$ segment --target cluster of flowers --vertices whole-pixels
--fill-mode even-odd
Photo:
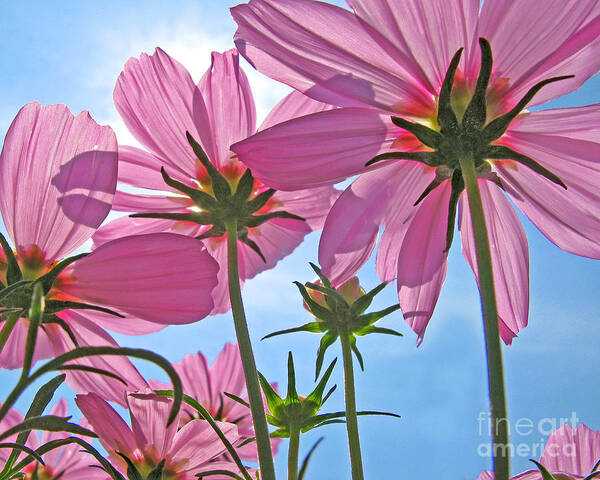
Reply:
[[[532,24],[530,0],[436,0],[347,0],[353,11],[311,0],[252,0],[231,10],[238,27],[235,50],[213,54],[211,66],[197,85],[184,67],[162,50],[127,61],[114,90],[114,104],[131,133],[145,149],[117,144],[112,128],[99,125],[85,112],[73,116],[66,106],[29,103],[20,110],[7,133],[0,159],[0,209],[11,245],[3,237],[0,258],[0,367],[29,371],[33,363],[87,347],[119,347],[105,329],[138,336],[170,325],[189,323],[231,309],[228,255],[229,215],[234,211],[240,283],[271,267],[295,249],[309,232],[323,228],[319,249],[320,284],[311,284],[319,299],[299,285],[307,306],[319,320],[304,329],[325,334],[322,353],[338,337],[388,332],[371,324],[395,309],[363,316],[373,296],[360,288],[354,275],[372,254],[383,224],[375,268],[382,282],[397,281],[399,308],[421,343],[444,280],[458,210],[463,254],[483,291],[475,209],[463,158],[470,157],[489,241],[499,333],[507,345],[528,322],[528,245],[511,200],[555,245],[579,255],[600,259],[599,105],[530,112],[525,109],[577,89],[600,68],[600,1],[560,0]],[[85,418],[79,427],[99,437],[114,471],[88,468],[91,457],[73,443],[28,460],[20,469],[28,479],[113,478],[183,480],[202,474],[225,479],[247,474],[226,447],[233,444],[240,459],[258,460],[240,353],[229,343],[211,368],[202,354],[186,356],[175,368],[186,394],[211,414],[216,428],[187,403],[172,419],[173,399],[155,392],[172,388],[143,378],[126,357],[83,356],[63,367],[67,382],[78,394],[76,401]],[[600,432],[564,426],[551,435],[539,469],[515,478],[583,478],[599,468]],[[0,417],[2,480],[22,458],[41,448],[39,438],[14,429],[29,419],[8,406]],[[238,54],[263,73],[294,88],[257,128],[254,100]],[[42,315],[37,325],[30,316],[36,285],[43,285]],[[337,308],[347,308],[355,330],[337,325],[330,315]],[[115,402],[129,409],[132,426],[128,426],[107,402]],[[575,444],[575,456],[553,456],[556,445]],[[44,432],[42,445],[68,438],[68,433]],[[66,403],[60,400],[49,416],[67,418]],[[134,213],[101,225],[111,210]],[[269,411],[278,402],[263,381]],[[92,252],[69,257],[91,239]],[[332,185],[357,175],[342,193]],[[279,439],[270,442],[275,453]],[[485,471],[479,479],[494,478]]]

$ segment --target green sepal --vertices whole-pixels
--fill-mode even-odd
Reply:
[[[287,392],[286,397],[284,403],[286,407],[293,404],[299,404],[300,400],[297,393],[296,388],[295,372],[292,352],[290,350],[288,353],[287,371],[288,369],[287,384]]]
[[[365,164],[366,167],[370,166],[376,163],[384,160],[393,159],[411,160],[420,162],[428,166],[434,167],[440,165],[436,152],[407,152],[391,151],[393,152],[388,152],[377,155],[367,162]]]
[[[537,467],[541,473],[542,477],[542,480],[557,480],[545,467],[538,462],[532,459],[529,460],[534,463]]]
[[[202,234],[195,237],[196,239],[200,240],[204,240],[204,239],[216,237],[216,238],[221,237],[225,234],[225,230],[223,226],[221,225],[214,225]]]
[[[328,277],[325,275],[323,273],[319,266],[318,266],[312,262],[308,262],[310,266],[317,275],[321,281],[324,287],[329,288],[331,288],[331,283]]]
[[[453,173],[451,183],[451,193],[449,203],[448,216],[446,234],[446,245],[443,252],[445,253],[449,251],[453,242],[456,217],[458,202],[461,194],[464,189],[464,181],[462,173],[458,168]]]
[[[235,195],[240,201],[244,201],[248,199],[253,191],[254,185],[254,179],[250,170],[251,169],[246,169],[237,184],[236,189]]]
[[[70,310],[85,309],[103,312],[120,318],[125,318],[125,316],[119,313],[107,308],[95,305],[78,302],[55,300],[50,300],[46,302],[45,314],[54,314],[66,310]]]
[[[582,480],[589,480],[598,479],[600,476],[600,471],[593,471],[591,474],[584,479]],[[594,469],[595,470],[597,469],[597,465]]]
[[[196,476],[200,479],[212,476],[227,476],[236,480],[244,480],[242,477],[230,471],[224,470],[209,470],[211,471],[207,471],[197,474]]]
[[[337,385],[333,385],[330,389],[324,396],[321,402],[321,406],[325,404],[326,400],[327,401],[337,388]]]
[[[238,234],[238,240],[240,241],[251,248],[255,253],[257,253],[264,263],[267,263],[267,261],[259,246],[252,239],[248,238],[247,233],[243,235]]]
[[[215,221],[213,217],[210,213],[202,212],[174,213],[169,213],[151,212],[149,213],[136,213],[128,215],[131,218],[140,218],[163,219],[178,221],[185,221],[195,223],[201,225],[212,225]]]
[[[454,55],[445,76],[439,95],[437,121],[442,133],[455,133],[459,128],[458,120],[451,105],[451,95],[455,76],[464,48],[460,48]]]
[[[23,278],[20,268],[13,251],[3,235],[0,232],[0,243],[5,254],[7,261],[7,270],[6,274],[7,286],[13,284],[22,280]]]
[[[331,363],[323,375],[323,376],[313,391],[307,396],[303,402],[307,402],[308,401],[320,406],[323,402],[323,394],[327,383],[332,373],[337,361],[336,357]]]
[[[246,226],[252,228],[257,227],[270,220],[279,218],[284,219],[289,219],[301,221],[306,221],[303,217],[284,211],[275,211],[262,215],[257,215],[249,217],[245,223]]]
[[[48,272],[36,280],[36,283],[40,283],[43,287],[44,295],[47,295],[51,289],[54,282],[59,275],[64,269],[76,261],[90,254],[88,253],[84,253],[69,257],[63,260],[58,263]]]
[[[330,413],[318,415],[314,417],[314,424],[311,426],[306,428],[306,430],[302,430],[303,434],[313,428],[317,428],[324,425],[336,422],[337,423],[345,423],[345,421],[340,421],[336,419],[347,417],[346,416],[346,412],[344,411]],[[356,416],[388,416],[396,418],[401,418],[401,416],[393,413],[388,412],[370,411],[359,411]]]
[[[429,147],[434,149],[438,149],[442,142],[444,137],[440,133],[421,124],[408,121],[400,117],[392,116],[391,118],[393,123],[399,127],[412,133],[420,142]]]
[[[277,336],[297,332],[303,331],[313,333],[324,333],[327,329],[323,322],[311,322],[301,326],[293,328],[277,331],[264,336],[261,340],[263,340]]]
[[[356,337],[352,334],[350,334],[350,338],[349,339],[351,348],[356,357],[358,362],[362,372],[363,370],[364,372],[364,363],[362,355],[357,346],[356,341]]]
[[[506,131],[509,125],[543,87],[549,84],[567,79],[574,78],[574,75],[569,75],[565,76],[562,76],[550,78],[542,81],[533,86],[516,106],[508,112],[493,120],[482,129],[482,139],[484,143],[488,144],[500,138]]]
[[[316,449],[319,445],[324,439],[324,437],[320,437],[313,445],[303,460],[300,469],[298,473],[298,480],[304,480],[309,463],[312,456]]]
[[[126,472],[128,480],[145,480],[139,472],[131,460],[125,455],[120,452],[116,452],[125,462],[127,466],[127,472]]]
[[[206,210],[210,210],[218,206],[216,199],[209,194],[198,189],[194,188],[174,179],[167,174],[165,168],[161,166],[161,174],[163,179],[166,184],[190,197],[197,205]]]
[[[600,473],[599,469],[600,471],[600,459],[599,459],[592,469],[591,473]]]
[[[414,203],[413,206],[417,206],[418,205],[434,190],[445,180],[436,175],[436,176],[429,184],[424,190]]]
[[[369,325],[364,327],[359,330],[354,332],[357,336],[364,336],[370,334],[384,334],[402,337],[403,334],[392,329]]]
[[[481,66],[474,93],[462,119],[462,125],[466,132],[472,132],[479,131],[485,125],[487,114],[487,91],[492,70],[493,58],[490,44],[488,40],[484,38],[479,38],[479,42],[481,53]]]
[[[266,399],[268,408],[270,412],[274,413],[280,408],[284,406],[284,402],[270,384],[264,376],[258,371],[258,375],[261,386]]]
[[[13,293],[17,290],[21,288],[30,286],[32,283],[32,281],[26,280],[21,280],[17,282],[9,285],[0,291],[0,301]],[[4,311],[5,313],[9,313],[5,310]]]
[[[529,157],[513,150],[507,146],[497,145],[491,145],[486,150],[484,154],[486,158],[493,159],[510,159],[522,164],[556,184],[563,187],[566,191],[567,187],[559,177]]]
[[[216,198],[221,201],[226,200],[231,196],[231,189],[229,184],[227,181],[210,161],[203,150],[201,146],[192,136],[189,132],[186,132],[186,136],[189,143],[198,159],[206,169],[211,181],[212,187]]]
[[[383,282],[368,292],[364,294],[356,300],[355,300],[351,306],[351,315],[359,315],[363,313],[371,304],[375,296],[382,290],[387,286],[387,282]]]
[[[325,354],[327,350],[330,346],[334,344],[338,337],[339,336],[328,332],[322,338],[318,349],[316,361],[315,378],[316,382],[318,378],[323,364]]]
[[[163,473],[166,461],[167,460],[163,459],[159,463],[155,468],[154,470],[149,473],[146,480],[162,480],[163,478]]]
[[[311,298],[304,285],[297,281],[292,283],[294,283],[299,290],[303,298],[312,314],[318,318],[325,321],[335,321],[335,317],[333,313],[321,305]]]
[[[249,213],[254,213],[256,212],[266,205],[266,204],[273,196],[276,192],[276,189],[268,189],[254,197],[254,198],[250,200],[246,203],[246,207]]]
[[[371,325],[379,320],[392,313],[400,309],[400,305],[396,304],[379,311],[361,315],[359,318],[359,324],[367,326],[367,325]]]
[[[52,314],[54,315],[46,315],[41,326],[45,331],[45,324],[55,324],[62,328],[69,337],[73,343],[75,347],[79,347],[79,343],[74,333],[68,324],[64,320],[57,316],[58,315]]]

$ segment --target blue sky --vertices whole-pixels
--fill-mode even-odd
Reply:
[[[397,312],[384,323],[405,333],[402,339],[374,335],[358,341],[366,361],[366,371],[357,373],[358,408],[392,411],[402,415],[403,419],[365,418],[360,423],[367,479],[437,478],[474,479],[491,461],[478,455],[478,446],[489,441],[485,431],[480,432],[478,419],[488,406],[482,331],[477,290],[472,273],[463,260],[458,240],[452,249],[446,283],[422,346],[416,349],[416,338]],[[0,133],[3,137],[17,110],[27,102],[66,103],[75,113],[86,108],[99,123],[111,124],[124,144],[132,141],[112,105],[112,87],[126,60],[160,46],[186,66],[197,81],[210,62],[210,51],[230,49],[235,28],[227,10],[237,2],[206,0],[170,3],[158,1],[122,2],[4,2],[0,7],[0,29],[3,38],[0,50]],[[567,418],[573,413],[591,428],[600,430],[598,373],[600,333],[597,296],[600,289],[600,263],[569,254],[552,245],[523,217],[530,248],[530,324],[504,353],[510,418],[514,425],[519,418],[529,418],[535,425],[531,434],[513,434],[512,441],[538,450],[527,456],[517,456],[513,463],[514,474],[528,468],[528,457],[537,458],[551,419]],[[313,390],[312,377],[318,337],[305,333],[258,342],[266,333],[308,322],[292,280],[308,281],[314,277],[306,262],[316,260],[319,234],[312,234],[293,254],[278,264],[277,268],[247,282],[244,293],[259,368],[269,379],[285,384],[285,361],[288,349],[294,351],[300,392]],[[226,342],[235,338],[230,316],[222,315],[188,326],[170,327],[159,333],[143,337],[116,336],[122,345],[155,349],[172,361],[179,361],[183,354],[201,350],[212,360]],[[301,442],[301,455],[321,434],[327,438],[316,453],[309,476],[311,480],[350,478],[344,427],[334,425],[309,434]],[[289,89],[261,76],[245,64],[258,104],[259,115],[263,116]],[[597,75],[579,91],[554,102],[552,106],[575,106],[597,102],[600,80]],[[360,272],[361,283],[370,288],[378,283],[371,261]],[[396,302],[395,287],[390,284],[373,307],[385,307]],[[341,387],[327,406],[327,411],[343,409]],[[277,469],[284,478],[286,446],[277,458]],[[333,378],[342,387],[342,377],[339,368]],[[332,348],[327,359],[340,354],[337,346]],[[11,382],[2,380],[0,392],[5,392]],[[149,376],[157,374],[150,367],[140,367]],[[2,373],[4,379],[14,379],[15,374]],[[67,398],[74,394],[64,388]]]

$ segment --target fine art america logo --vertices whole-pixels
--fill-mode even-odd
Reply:
[[[507,419],[498,419],[497,424],[505,423],[508,429],[511,441],[508,445],[497,445],[495,453],[491,441],[482,442],[477,447],[477,454],[482,457],[492,457],[494,453],[499,456],[504,456],[530,458],[539,458],[544,450],[546,439],[551,432],[557,429],[562,425],[567,423],[576,429],[579,419],[574,411],[569,417],[547,417],[536,420],[524,416],[512,422]],[[493,421],[489,412],[480,412],[477,419],[479,437],[491,438]],[[576,455],[576,446],[570,442],[561,446],[555,445],[546,450],[546,455],[571,457]]]

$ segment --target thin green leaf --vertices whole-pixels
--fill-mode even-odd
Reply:
[[[66,417],[60,417],[52,415],[48,415],[46,416],[34,417],[26,419],[22,422],[8,429],[1,434],[0,435],[0,440],[3,440],[17,433],[34,430],[38,430],[58,432],[65,432],[94,437],[98,437],[95,433],[76,424],[71,423],[67,421]]]
[[[72,365],[64,365],[60,367],[60,371],[68,371],[72,370],[77,371],[82,371],[101,375],[112,378],[120,382],[125,385],[127,385],[127,382],[116,374],[106,370],[90,366],[84,365],[70,364]]]
[[[0,449],[6,449],[10,448],[14,451],[17,451],[17,457],[19,452],[24,452],[29,454],[36,459],[35,460],[44,465],[44,462],[41,456],[36,453],[33,449],[24,445],[17,443],[13,443],[7,442],[9,443],[0,443]]]
[[[305,476],[308,465],[312,456],[316,449],[319,445],[324,439],[324,437],[320,437],[311,448],[305,457],[302,462],[301,467],[298,473],[298,480],[304,480],[304,476]]]
[[[223,476],[227,476],[231,478],[233,478],[237,480],[244,480],[243,478],[236,474],[232,472],[224,470],[211,470],[195,475],[199,478],[205,478],[211,476],[216,476],[218,475]]]
[[[22,280],[11,284],[10,284],[6,287],[4,289],[0,290],[0,300],[8,296],[16,290],[20,289],[20,288],[29,286],[32,282],[28,280]]]

